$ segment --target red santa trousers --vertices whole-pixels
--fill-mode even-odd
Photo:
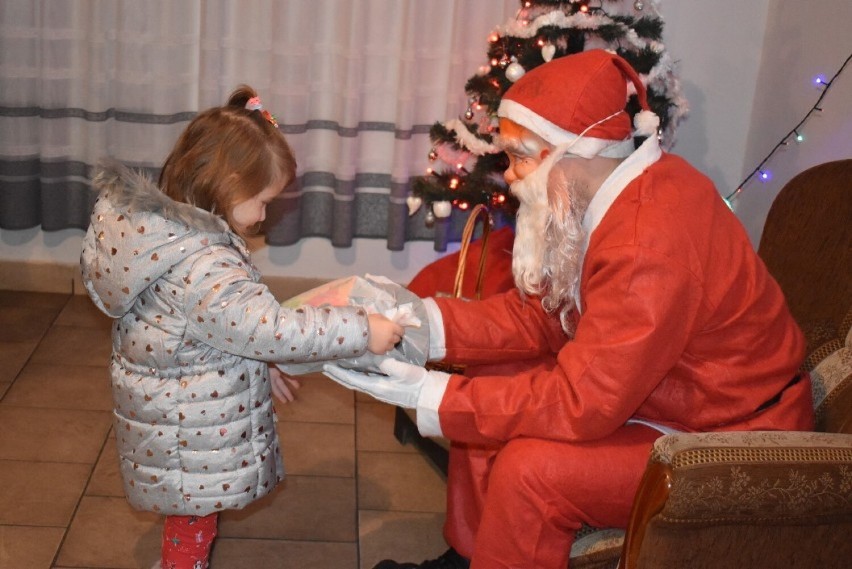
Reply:
[[[499,449],[454,444],[451,449],[448,477],[447,516],[444,531],[445,540],[462,555],[472,559],[471,569],[523,568],[566,569],[573,536],[583,523],[596,527],[626,527],[634,498],[649,457],[650,449],[661,433],[643,425],[628,425],[609,436],[595,441],[572,443],[526,438],[513,439]]]
[[[206,516],[167,516],[164,523],[162,547],[161,569],[206,569],[209,565],[209,557],[211,546],[217,534],[218,513],[214,513]]]

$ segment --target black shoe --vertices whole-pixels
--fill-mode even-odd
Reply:
[[[470,561],[458,554],[453,548],[449,548],[446,552],[436,559],[425,561],[419,564],[411,563],[400,563],[390,560],[384,560],[375,565],[373,569],[469,569]]]

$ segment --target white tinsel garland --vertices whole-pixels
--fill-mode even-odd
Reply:
[[[479,138],[470,132],[462,121],[458,119],[450,119],[443,124],[450,131],[455,133],[456,142],[461,146],[477,156],[481,156],[487,154],[493,154],[501,151],[498,147]]]

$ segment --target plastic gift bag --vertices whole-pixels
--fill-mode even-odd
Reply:
[[[385,356],[421,366],[426,363],[429,346],[428,320],[422,300],[410,291],[384,277],[367,275],[363,277],[348,277],[332,281],[298,295],[281,303],[284,308],[295,308],[306,305],[315,306],[360,306],[369,314],[376,313],[381,314],[405,327],[405,336],[393,350],[382,356],[368,352],[359,357],[334,360],[335,364],[345,368],[379,372],[378,364]],[[325,361],[295,364],[276,364],[282,371],[291,375],[299,375],[320,371]]]

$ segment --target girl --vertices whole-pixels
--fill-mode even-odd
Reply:
[[[166,514],[161,564],[164,569],[206,568],[220,510],[242,508],[270,492],[283,475],[271,393],[289,395],[289,388],[276,369],[271,376],[267,362],[305,362],[361,355],[366,350],[383,355],[401,339],[403,328],[380,315],[368,315],[357,307],[284,309],[261,282],[243,239],[264,221],[266,205],[294,178],[296,166],[292,152],[272,117],[249,86],[241,86],[232,94],[226,106],[208,109],[191,121],[164,164],[159,188],[146,178],[115,164],[103,164],[93,183],[100,191],[84,242],[81,263],[85,287],[96,305],[115,320],[110,367],[114,400],[115,429],[126,496],[135,508]]]

